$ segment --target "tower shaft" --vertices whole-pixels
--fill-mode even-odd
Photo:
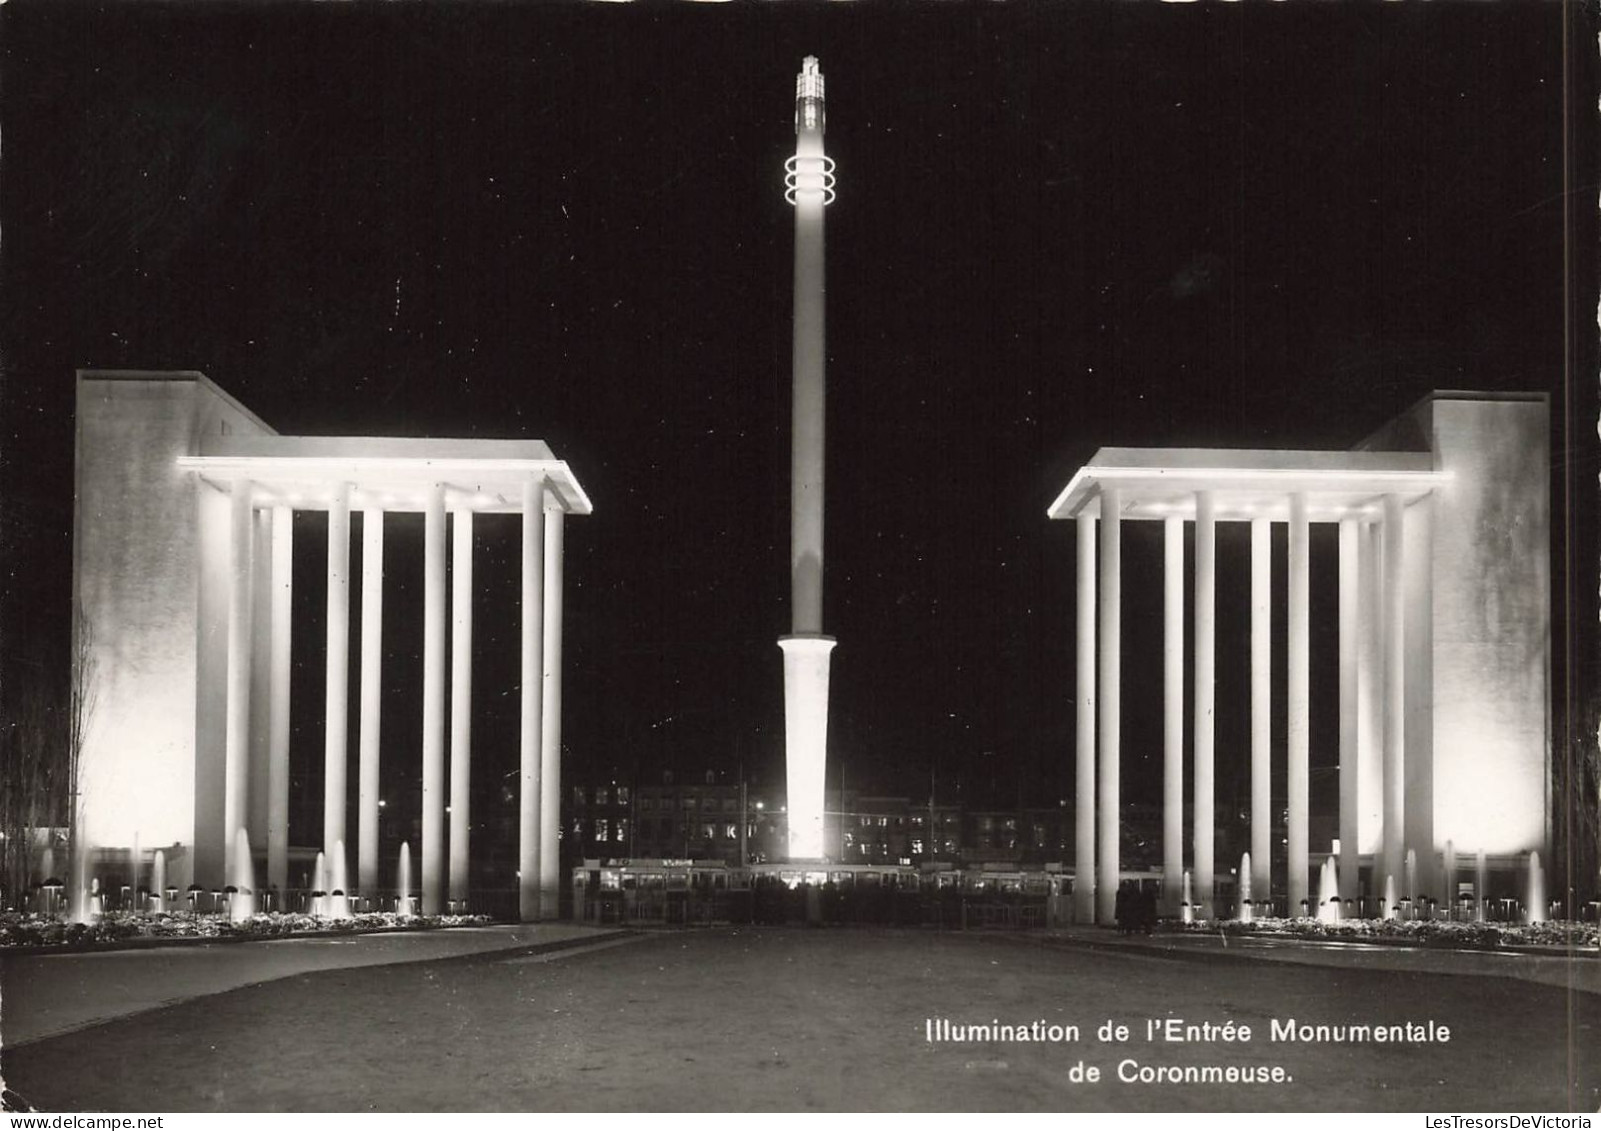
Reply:
[[[822,633],[822,584],[824,521],[825,351],[824,197],[820,190],[801,190],[796,193],[792,367],[793,389],[791,531],[792,600],[792,632],[798,635]],[[804,129],[797,138],[797,165],[823,162],[823,145],[821,129]]]
[[[795,240],[792,374],[793,392],[791,510],[792,634],[779,640],[784,656],[787,809],[789,858],[811,860],[823,857],[829,669],[834,640],[822,633],[825,380],[824,208],[833,196],[832,163],[824,152],[823,78],[814,56],[806,58],[796,84],[796,153],[786,164],[786,198],[795,206]]]

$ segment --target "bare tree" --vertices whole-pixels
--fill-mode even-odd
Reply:
[[[65,815],[65,787],[59,714],[46,689],[37,682],[29,682],[9,698],[4,726],[0,730],[0,839],[0,881],[6,906],[19,906],[34,868],[38,830],[54,828]]]
[[[1579,905],[1601,896],[1601,697],[1592,691],[1583,702],[1575,704],[1566,739],[1568,748],[1553,766],[1553,797],[1554,837],[1559,874],[1565,873],[1567,890],[1562,895],[1572,895]]]
[[[67,804],[68,828],[69,885],[79,886],[88,870],[82,856],[89,847],[83,834],[82,759],[97,701],[97,666],[92,622],[80,602],[74,606],[72,633],[71,677],[69,686],[65,742],[61,766]],[[72,890],[72,906],[78,907],[86,903],[87,893]]]
[[[60,829],[67,829],[67,875],[77,875],[78,839],[82,754],[95,707],[96,670],[91,623],[81,610],[74,616],[71,677],[64,697],[41,672],[9,683],[0,717],[0,857],[0,906],[20,907],[37,866],[40,847]]]

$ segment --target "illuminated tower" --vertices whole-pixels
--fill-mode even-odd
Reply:
[[[823,856],[824,806],[830,654],[836,641],[822,629],[825,362],[824,275],[824,208],[834,197],[833,161],[824,154],[824,80],[815,57],[807,56],[796,82],[796,153],[785,163],[785,198],[795,207],[792,469],[791,498],[792,632],[778,641],[784,655],[788,835],[790,859],[819,859]]]

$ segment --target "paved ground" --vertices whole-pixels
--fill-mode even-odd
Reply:
[[[1596,1110],[1601,1103],[1601,996],[1521,980],[1328,965],[1175,957],[1136,946],[1091,949],[1072,940],[932,932],[746,928],[654,935],[552,961],[522,952],[294,975],[6,1049],[0,1060],[7,1084],[43,1109],[138,1110],[988,1109],[993,1110]],[[1309,1023],[1429,1024],[1449,1026],[1449,1042],[1297,1044],[1269,1040],[1273,1018]],[[1053,1043],[928,1041],[929,1021],[1079,1026],[1078,1039]],[[1280,1067],[1288,1080],[1262,1084],[1119,1082],[1121,1072],[1190,1066]],[[1249,1042],[1148,1043],[1145,1023],[1168,1018],[1252,1026]],[[1130,1026],[1127,1042],[1100,1042],[1096,1030],[1108,1020]],[[1080,1064],[1102,1070],[1099,1083],[1075,1083],[1071,1071]]]
[[[606,936],[607,932],[572,924],[555,923],[364,935],[325,935],[246,943],[211,943],[141,949],[19,954],[0,953],[0,1043],[9,1048],[137,1012],[250,985],[314,971],[455,957],[516,948],[557,946]]]

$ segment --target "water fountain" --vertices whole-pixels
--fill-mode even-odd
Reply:
[[[397,895],[396,912],[402,918],[411,918],[415,913],[415,902],[411,894],[412,874],[410,850],[408,841],[400,845],[397,878]]]
[[[252,917],[256,911],[254,870],[247,830],[242,825],[237,831],[233,864],[232,886],[236,889],[229,902],[229,920],[233,923],[242,922]]]
[[[1527,883],[1524,916],[1525,922],[1530,924],[1546,922],[1548,917],[1545,889],[1545,878],[1538,851],[1530,851],[1527,863]]]
[[[1480,849],[1476,854],[1475,893],[1476,908],[1475,913],[1475,922],[1482,922],[1486,921],[1488,900],[1488,876],[1487,863],[1484,851]]]
[[[332,918],[346,919],[351,917],[350,902],[346,886],[347,880],[345,847],[343,840],[336,840],[333,847],[333,855],[329,865],[329,890],[327,915]]]
[[[1422,905],[1422,897],[1418,887],[1418,877],[1417,856],[1415,848],[1407,848],[1404,859],[1404,888],[1402,894],[1402,900],[1410,906],[1415,907]]]
[[[91,854],[88,844],[80,842],[75,845],[76,850],[71,865],[69,880],[69,917],[72,922],[83,924],[92,923],[98,918],[103,902],[100,896],[98,879],[91,880],[89,876],[89,859]]]
[[[1457,860],[1453,840],[1447,839],[1442,858],[1443,886],[1448,918],[1455,918],[1455,907],[1457,900]]]
[[[1197,916],[1194,898],[1192,873],[1188,870],[1184,870],[1182,878],[1182,895],[1181,916],[1182,922],[1188,923],[1194,922]]]
[[[170,910],[165,904],[164,893],[166,886],[166,862],[164,850],[157,849],[154,854],[151,887],[151,907],[154,912],[159,913]]]
[[[1333,856],[1328,856],[1320,870],[1317,911],[1316,916],[1320,922],[1340,922],[1341,912],[1338,891],[1337,863]]]
[[[317,917],[326,917],[328,913],[328,886],[327,863],[324,853],[319,851],[316,857],[313,871],[311,899],[307,913]]]
[[[1385,880],[1381,918],[1388,920],[1399,918],[1399,909],[1397,897],[1395,877],[1391,874],[1387,874]]]
[[[1242,922],[1253,922],[1252,890],[1251,883],[1251,864],[1250,855],[1247,851],[1242,856],[1238,874],[1239,878],[1239,896],[1238,919]]]

